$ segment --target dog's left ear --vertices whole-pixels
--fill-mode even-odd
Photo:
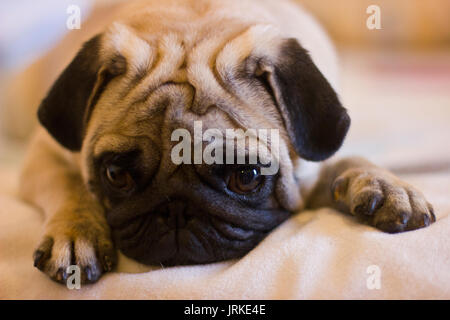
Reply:
[[[40,122],[55,139],[63,146],[72,151],[80,151],[86,125],[93,108],[107,84],[113,77],[125,73],[126,69],[126,63],[125,58],[119,55],[105,62],[101,61],[100,54],[101,39],[102,35],[97,35],[85,43],[73,60],[66,68],[55,82],[45,98],[41,103],[38,110],[38,117]]]
[[[341,146],[349,128],[350,120],[345,108],[343,108],[334,90],[313,62],[306,50],[302,48],[295,38],[283,40],[276,58],[259,60],[256,73],[259,79],[263,81],[271,93],[280,111],[290,138],[297,153],[305,159],[315,161],[323,160],[333,155]]]

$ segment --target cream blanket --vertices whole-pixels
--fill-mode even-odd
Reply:
[[[240,260],[208,265],[149,269],[120,256],[118,271],[105,275],[97,284],[84,286],[79,290],[71,290],[53,282],[32,266],[32,251],[39,238],[43,221],[40,213],[22,202],[14,195],[18,169],[15,164],[0,166],[0,298],[50,299],[135,299],[351,299],[414,299],[429,298],[450,299],[450,159],[449,140],[450,101],[447,90],[438,91],[405,89],[405,84],[414,87],[414,81],[405,78],[393,83],[388,76],[378,80],[376,74],[367,79],[370,70],[364,70],[357,66],[357,59],[352,58],[344,82],[344,102],[348,107],[353,120],[353,126],[346,144],[341,154],[356,153],[364,155],[383,165],[408,168],[416,173],[404,174],[403,178],[419,187],[435,207],[437,222],[429,228],[393,235],[380,232],[370,227],[358,224],[350,217],[327,208],[297,214],[280,226],[252,251]],[[355,72],[348,74],[351,67],[356,68]],[[359,76],[365,73],[366,80]]]

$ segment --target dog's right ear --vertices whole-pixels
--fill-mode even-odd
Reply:
[[[244,95],[240,92],[254,87],[254,92],[245,94],[244,99],[252,98],[254,104],[257,99],[255,93],[257,89],[266,91],[271,97],[279,112],[295,152],[304,159],[312,161],[321,161],[330,157],[341,147],[350,125],[350,118],[331,85],[296,38],[289,38],[273,27],[265,25],[255,25],[226,45],[216,60],[216,69],[223,81],[236,83],[240,90],[234,90],[236,95]]]
[[[276,57],[262,57],[258,63],[257,78],[265,85],[275,101],[282,116],[287,130],[297,154],[310,161],[321,161],[330,157],[341,147],[350,125],[350,118],[346,110],[341,104],[335,91],[322,73],[316,66],[307,52],[295,38],[281,39]]]
[[[63,146],[72,151],[80,151],[86,125],[92,110],[109,81],[116,76],[125,73],[126,69],[126,59],[119,55],[106,63],[102,63],[100,56],[100,50],[102,35],[100,34],[85,43],[73,60],[62,73],[53,85],[47,95],[41,103],[38,110],[38,117],[40,122],[55,139]]]

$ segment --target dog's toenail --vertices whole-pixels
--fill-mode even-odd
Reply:
[[[346,190],[348,186],[348,182],[347,179],[341,178],[337,178],[339,179],[336,179],[332,186],[331,191],[332,189],[332,194],[334,201],[341,201],[345,194]]]
[[[426,214],[423,215],[423,220],[424,226],[429,226],[430,224],[430,217]]]
[[[400,214],[398,219],[397,220],[399,224],[406,225],[408,221],[408,215],[404,212]]]
[[[112,262],[110,258],[108,257],[110,256],[105,256],[104,259],[104,267],[105,271],[111,271],[112,267]]]
[[[56,274],[56,279],[59,283],[60,282],[63,280],[64,276],[63,274],[64,272],[63,268],[59,268]]]
[[[41,266],[43,258],[45,253],[43,251],[39,250],[36,250],[34,254],[34,267],[38,267],[36,268],[41,269],[42,266]]]
[[[382,197],[382,196],[377,194],[377,195],[374,196],[370,203],[368,213],[371,214],[372,214],[381,206],[383,198]]]
[[[85,270],[86,277],[88,281],[92,281],[93,279],[93,275],[91,267],[87,266],[86,268],[85,266],[84,272]]]
[[[434,215],[434,210],[433,208],[429,208],[429,210],[431,217],[431,222],[435,222],[436,220],[435,213]]]

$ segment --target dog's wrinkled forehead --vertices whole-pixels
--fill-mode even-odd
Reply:
[[[213,127],[223,131],[232,128],[283,128],[283,122],[271,97],[260,83],[245,82],[247,74],[256,71],[248,69],[257,67],[253,61],[244,64],[252,52],[259,49],[255,45],[258,40],[261,51],[268,54],[272,45],[268,45],[267,35],[271,32],[266,27],[248,28],[225,32],[211,39],[204,39],[189,43],[176,33],[169,33],[158,39],[145,39],[121,24],[116,24],[103,35],[101,42],[100,59],[104,61],[126,61],[124,74],[111,81],[97,103],[90,117],[84,142],[85,148],[92,150],[95,156],[109,148],[126,148],[125,143],[107,143],[113,134],[118,139],[119,134],[126,137],[147,136],[160,148],[165,144],[170,143],[170,132],[179,128],[186,128],[192,132],[194,121],[202,121],[206,128]],[[279,41],[274,35],[272,30],[272,41]],[[265,34],[264,42],[258,38]],[[263,115],[259,111],[262,107],[265,111]]]
[[[266,125],[273,120],[278,128],[281,119],[269,95],[256,84],[246,82],[248,74],[258,73],[256,60],[272,54],[280,40],[274,31],[265,26],[259,26],[248,28],[231,29],[226,32],[217,33],[211,38],[196,39],[191,37],[187,39],[181,34],[167,33],[156,39],[152,36],[148,40],[129,29],[131,28],[116,23],[102,36],[100,60],[107,62],[120,60],[126,61],[126,72],[119,78],[120,82],[110,90],[116,102],[133,107],[133,117],[147,117],[160,111],[161,104],[169,102],[163,100],[178,100],[183,96],[186,109],[195,114],[203,115],[211,107],[219,108],[240,125],[246,127],[253,125],[255,121],[262,121]],[[156,91],[163,85],[182,84],[184,88],[179,87],[179,92],[174,88]],[[120,113],[130,109],[121,107],[113,111]],[[255,111],[262,108],[266,109],[264,116]],[[256,57],[253,61],[248,59],[253,53]],[[186,94],[186,87],[193,92]],[[95,109],[101,109],[100,103]],[[110,92],[106,96],[111,97]]]

